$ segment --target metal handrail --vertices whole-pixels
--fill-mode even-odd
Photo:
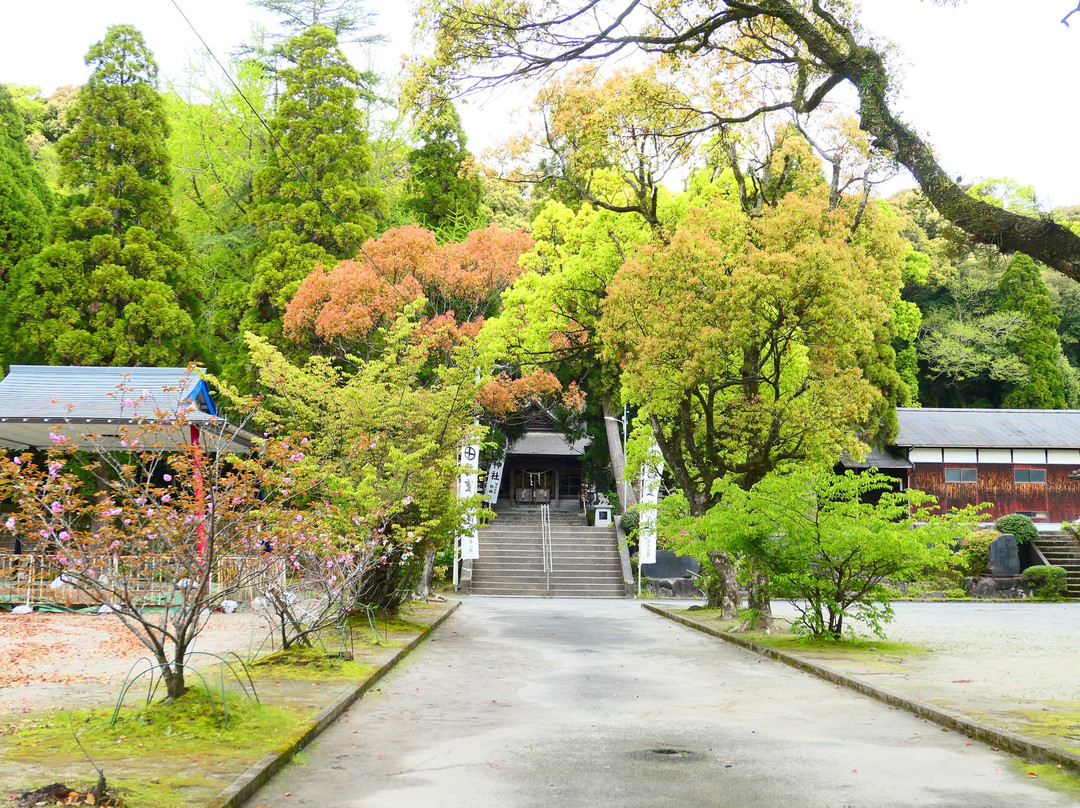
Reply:
[[[541,532],[543,564],[546,577],[546,588],[550,590],[550,577],[553,570],[553,563],[551,539],[550,514],[550,510],[549,505],[541,505],[540,511],[541,519]]]

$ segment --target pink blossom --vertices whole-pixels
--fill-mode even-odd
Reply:
[[[18,466],[22,465],[22,458],[17,456],[13,458],[13,463]]]
[[[131,519],[129,518],[123,520],[123,524],[126,525],[130,525],[131,523]]]
[[[173,478],[172,475],[168,474],[164,474],[162,479],[166,482],[171,482]]]
[[[114,550],[120,547],[120,541],[118,540],[114,540],[110,543],[109,548],[110,550]]]
[[[15,518],[12,516],[7,519],[4,524],[6,529],[10,531],[15,531],[16,525]]]
[[[298,514],[295,518],[295,521],[299,523],[299,522],[303,522],[304,518],[302,514]]]
[[[67,438],[57,433],[53,432],[50,435],[50,439],[53,444],[60,444],[66,442]]]
[[[147,501],[145,497],[140,497],[135,500],[136,504],[141,506],[146,504]]]
[[[50,478],[56,478],[59,476],[59,472],[62,466],[59,462],[53,462],[49,464],[48,471]]]
[[[61,503],[57,501],[50,504],[50,511],[55,515],[59,515],[63,512],[63,508]]]
[[[304,452],[297,452],[290,456],[290,460],[297,462],[304,459]]]
[[[62,541],[66,541],[70,538],[70,534],[66,531],[62,531],[58,534],[58,538]]]
[[[171,495],[167,494],[164,494],[161,498],[162,503],[167,503],[171,501]]]
[[[306,438],[302,438],[301,440],[301,444],[303,445],[307,445],[308,443],[308,439]]]
[[[134,405],[134,400],[133,400],[129,398],[123,400],[123,406],[128,407],[133,407]]]
[[[49,537],[49,533],[47,530],[43,529],[38,531],[38,535],[43,538],[47,538]]]

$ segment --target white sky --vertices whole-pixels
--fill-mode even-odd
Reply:
[[[1080,150],[1076,145],[1080,121],[1080,14],[1073,16],[1071,29],[1059,22],[1077,0],[973,0],[952,9],[920,0],[864,0],[864,24],[900,45],[907,63],[900,112],[933,143],[944,166],[951,174],[973,179],[989,176],[1007,176],[1034,186],[1046,206],[1080,204]],[[60,85],[82,83],[88,74],[82,56],[112,23],[131,23],[143,32],[166,78],[179,76],[199,44],[169,0],[55,0],[44,7],[21,0],[0,0],[0,82],[38,86],[48,93]],[[176,0],[221,59],[247,37],[260,12],[241,0]],[[370,0],[381,16],[377,28],[392,40],[376,52],[377,66],[383,73],[397,74],[402,55],[410,50],[410,0]],[[506,100],[487,111],[476,103],[462,111],[472,150],[478,153],[506,133]],[[359,66],[366,61],[359,52],[349,54]]]

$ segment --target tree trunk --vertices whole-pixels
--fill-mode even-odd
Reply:
[[[728,554],[715,550],[708,550],[708,557],[713,569],[714,577],[709,586],[707,605],[711,607],[721,609],[721,620],[733,619],[737,610],[741,607],[741,596],[738,585],[734,562]]]
[[[626,512],[632,506],[638,504],[638,498],[633,486],[625,481],[626,458],[622,441],[621,424],[616,420],[607,420],[607,418],[618,418],[606,397],[602,402],[602,412],[604,417],[605,433],[607,438],[613,473],[615,477],[617,493],[622,511]]]
[[[164,665],[161,669],[162,675],[165,681],[166,685],[167,696],[166,703],[171,703],[185,694],[187,690],[184,678],[184,666],[178,662],[170,665]]]
[[[435,563],[437,552],[435,548],[430,548],[425,554],[424,565],[418,586],[418,593],[420,597],[426,600],[430,598],[432,594],[432,585]]]
[[[771,634],[774,629],[774,621],[771,609],[771,595],[769,578],[767,572],[754,569],[748,588],[747,606],[750,611],[748,618],[739,626],[739,631],[761,630]]]

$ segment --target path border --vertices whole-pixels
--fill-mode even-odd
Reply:
[[[723,630],[706,625],[657,605],[642,603],[643,608],[660,616],[743,648],[900,709],[1020,757],[1044,763],[1057,764],[1075,774],[1080,774],[1080,754],[1072,753],[1048,743],[1006,730],[998,729],[961,714],[914,700],[872,685],[828,667]]]
[[[377,683],[461,606],[461,600],[456,600],[451,607],[413,639],[400,649],[384,664],[364,681],[349,687],[318,712],[307,724],[299,736],[279,746],[262,758],[206,803],[206,808],[237,808],[251,797],[290,761],[298,753],[322,733],[354,703]]]

